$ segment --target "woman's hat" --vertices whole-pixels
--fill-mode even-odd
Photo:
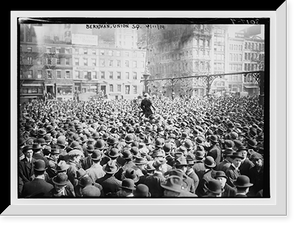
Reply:
[[[240,175],[236,180],[236,181],[233,182],[235,186],[235,187],[244,188],[250,187],[254,185],[251,182],[250,184],[250,180],[248,176],[244,175]]]
[[[63,173],[59,173],[54,177],[53,176],[52,181],[55,185],[59,185],[61,186],[66,185],[68,181],[68,177],[67,174]]]
[[[111,160],[107,162],[108,163],[104,165],[103,168],[104,172],[106,172],[108,174],[114,174],[118,171],[118,167],[117,167],[115,162]]]
[[[216,163],[213,157],[209,156],[207,156],[204,161],[204,165],[210,168],[214,168],[216,165]]]
[[[219,194],[223,192],[220,181],[213,179],[211,180],[206,184],[204,185],[207,190],[211,193],[215,194]]]
[[[134,181],[131,179],[126,178],[122,181],[121,188],[129,190],[133,190],[132,191],[136,189],[135,186]]]

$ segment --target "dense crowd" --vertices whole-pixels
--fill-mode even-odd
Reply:
[[[172,99],[165,97],[161,98],[147,98],[132,100],[109,100],[96,99],[88,101],[41,101],[37,100],[20,105],[19,130],[19,161],[18,165],[19,185],[19,197],[156,197],[263,197],[264,179],[264,114],[257,97],[185,98]],[[145,115],[141,106],[142,100],[149,100],[154,114]]]

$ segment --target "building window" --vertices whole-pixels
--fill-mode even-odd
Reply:
[[[92,55],[96,55],[96,49],[92,49]]]
[[[112,50],[108,50],[108,55],[110,56],[114,55],[113,54]]]
[[[79,58],[75,58],[75,65],[78,66],[79,66]]]
[[[129,60],[125,60],[125,67],[129,67]]]
[[[66,71],[65,74],[65,78],[69,79],[71,77],[70,72],[71,71]]]
[[[133,94],[137,94],[137,86],[135,84],[133,87]]]
[[[96,59],[92,59],[92,66],[96,66]]]
[[[98,72],[94,71],[92,73],[92,79],[97,79],[97,73]]]
[[[65,59],[66,62],[65,63],[66,65],[70,65],[70,59],[68,58]]]
[[[86,71],[83,72],[84,79],[88,79],[88,72]]]
[[[42,78],[42,72],[43,71],[39,70],[37,72],[37,77],[38,79]]]
[[[75,48],[75,54],[79,54],[79,49],[77,48]]]
[[[137,72],[133,72],[133,80],[137,80]]]
[[[109,60],[109,67],[112,67],[113,65],[113,60]]]
[[[83,62],[84,66],[87,66],[88,64],[88,59],[87,58],[83,58]]]
[[[48,79],[52,79],[52,71],[51,70],[47,70],[46,73],[47,73],[47,77]]]
[[[103,71],[101,71],[101,79],[105,79],[105,72]]]
[[[110,84],[109,86],[110,92],[113,92],[113,84]]]
[[[51,47],[47,47],[46,49],[46,53],[51,53],[51,49],[52,51]]]
[[[130,94],[130,85],[125,85],[125,94]]]
[[[137,66],[137,61],[133,61],[133,68],[136,68]]]
[[[116,51],[116,56],[120,56],[120,51]]]
[[[105,60],[100,60],[100,66],[104,67],[105,65]]]
[[[46,61],[47,65],[51,65],[52,63],[52,62],[51,58],[46,58]]]
[[[126,72],[125,75],[126,79],[130,79],[129,74],[129,72]]]
[[[88,54],[88,49],[84,48],[83,50],[83,54]]]
[[[30,71],[29,69],[27,77],[30,78],[32,78],[33,74],[31,69]]]
[[[129,57],[129,52],[126,52],[124,53],[126,57]]]
[[[103,56],[105,55],[105,51],[104,50],[100,50],[100,55]]]
[[[111,72],[113,71],[109,72],[109,79],[113,79],[113,72]]]
[[[57,69],[56,74],[57,79],[61,79],[62,77],[61,72],[62,71],[58,70]]]
[[[121,67],[121,61],[119,60],[117,60],[117,67]]]
[[[119,83],[117,86],[117,92],[121,92],[121,85]]]
[[[78,79],[80,78],[80,72],[79,71],[75,71],[75,78]]]
[[[117,79],[121,79],[121,72],[117,72]]]

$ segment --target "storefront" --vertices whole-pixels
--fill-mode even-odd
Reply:
[[[59,100],[65,101],[68,100],[72,100],[74,96],[73,91],[73,84],[56,84],[56,99]]]
[[[20,103],[28,102],[34,99],[44,99],[44,84],[42,83],[24,83],[20,85]]]

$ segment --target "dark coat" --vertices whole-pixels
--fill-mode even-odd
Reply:
[[[217,165],[221,162],[222,158],[221,149],[218,145],[219,144],[216,144],[212,146],[209,150],[207,154],[207,156],[209,156],[213,157]]]
[[[236,189],[233,188],[226,183],[224,188],[224,192],[222,193],[222,197],[235,197],[236,193]]]
[[[227,178],[228,176],[227,183],[228,184],[232,187],[235,187],[234,182],[238,177],[239,176],[241,175],[240,171],[232,166],[232,163],[229,168],[226,171],[226,173],[225,171]]]
[[[159,173],[155,173],[153,174],[148,176],[143,180],[144,184],[148,186],[149,190],[150,194],[151,192],[151,197],[162,197],[163,195],[164,189],[161,187],[161,183],[165,181],[165,179],[163,175]]]
[[[121,188],[122,182],[114,177],[114,175],[112,175],[106,174],[105,176],[96,180],[96,183],[100,184],[102,186],[103,190],[105,196],[112,196],[116,194]]]
[[[206,190],[205,186],[209,181],[213,179],[212,174],[213,170],[208,170],[207,172],[203,171],[199,173],[197,173],[197,174],[199,178],[199,184],[196,190],[196,192],[197,196],[202,197],[206,195],[207,193],[207,188]]]
[[[53,185],[52,185],[44,180],[35,178],[35,179],[31,181],[24,184],[21,196],[26,198],[31,197],[49,197],[51,189],[53,189]]]
[[[242,175],[246,175],[246,176],[250,177],[250,170],[253,166],[254,168],[254,163],[247,158],[242,162],[242,163],[240,167],[239,168],[240,171]]]
[[[32,177],[34,173],[34,164],[33,164],[35,160],[33,158],[31,162],[29,162],[28,163],[27,158],[25,158],[19,162],[19,167],[18,172],[19,170],[19,176],[22,180],[24,184],[27,182],[31,181]]]

